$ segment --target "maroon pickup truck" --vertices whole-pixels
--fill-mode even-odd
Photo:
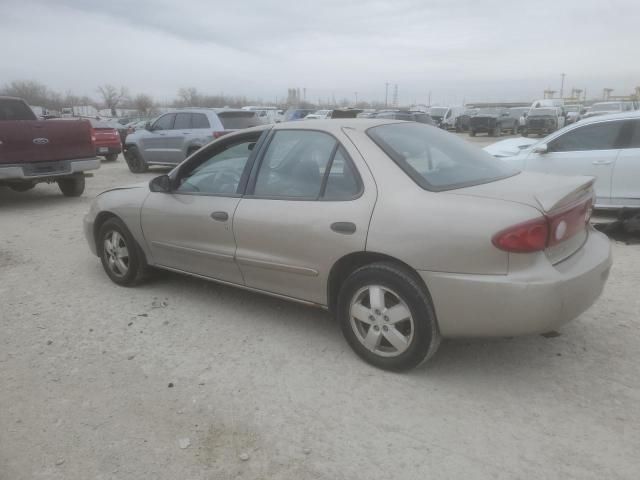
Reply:
[[[62,122],[49,120],[38,120],[29,106],[21,99],[9,97],[0,97],[0,186],[7,186],[16,191],[26,191],[43,182],[51,183],[56,181],[64,196],[78,196],[83,193],[85,186],[85,171],[100,168],[100,161],[96,156],[95,134],[89,121],[83,120]]]

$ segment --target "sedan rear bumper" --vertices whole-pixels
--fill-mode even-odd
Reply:
[[[433,299],[441,333],[444,337],[469,337],[508,336],[548,332],[575,318],[589,308],[601,294],[612,264],[611,250],[609,238],[593,229],[583,247],[569,258],[555,265],[551,264],[542,253],[539,262],[525,270],[510,273],[506,275],[472,275],[419,271],[429,289]]]

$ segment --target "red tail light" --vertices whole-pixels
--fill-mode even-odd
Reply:
[[[95,129],[92,127],[90,127],[90,135],[91,143],[95,144],[96,142],[96,136]]]
[[[515,225],[496,234],[492,240],[493,244],[498,248],[505,251],[517,253],[527,253],[544,250],[547,246],[549,235],[549,225],[547,217],[541,217],[536,219]]]
[[[215,139],[216,139],[230,132],[226,131],[214,131],[212,135]]]
[[[505,251],[515,253],[529,253],[543,250],[558,244],[570,238],[584,229],[590,219],[593,203],[593,196],[585,200],[583,199],[558,210],[550,212],[548,215],[515,225],[497,233],[492,239],[492,243],[498,248]]]

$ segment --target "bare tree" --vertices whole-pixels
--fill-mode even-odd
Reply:
[[[154,104],[153,98],[148,95],[144,94],[138,94],[133,100],[133,106],[141,115],[146,117],[150,115],[152,110],[153,110]]]
[[[4,86],[0,91],[3,95],[19,97],[23,99],[31,105],[49,107],[49,91],[46,86],[38,82],[29,80],[16,80]]]
[[[196,88],[192,87],[187,88],[180,88],[178,92],[178,100],[182,106],[200,106],[200,102],[201,100],[200,95]]]
[[[97,91],[101,95],[104,102],[105,108],[109,108],[113,117],[117,116],[116,108],[129,96],[125,87],[121,87],[119,90],[114,86],[110,84],[106,84],[98,87]]]

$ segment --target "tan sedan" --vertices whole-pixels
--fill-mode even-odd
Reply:
[[[587,310],[601,293],[611,265],[610,241],[588,225],[594,196],[591,177],[568,177],[516,172],[496,158],[437,128],[417,123],[386,120],[352,119],[289,123],[254,128],[225,136],[200,149],[169,173],[144,184],[110,190],[97,197],[83,223],[90,248],[101,260],[108,276],[119,285],[134,285],[144,278],[150,267],[167,269],[326,308],[337,316],[347,341],[358,355],[380,368],[399,370],[414,367],[434,354],[442,337],[477,336],[507,336],[549,331]]]

